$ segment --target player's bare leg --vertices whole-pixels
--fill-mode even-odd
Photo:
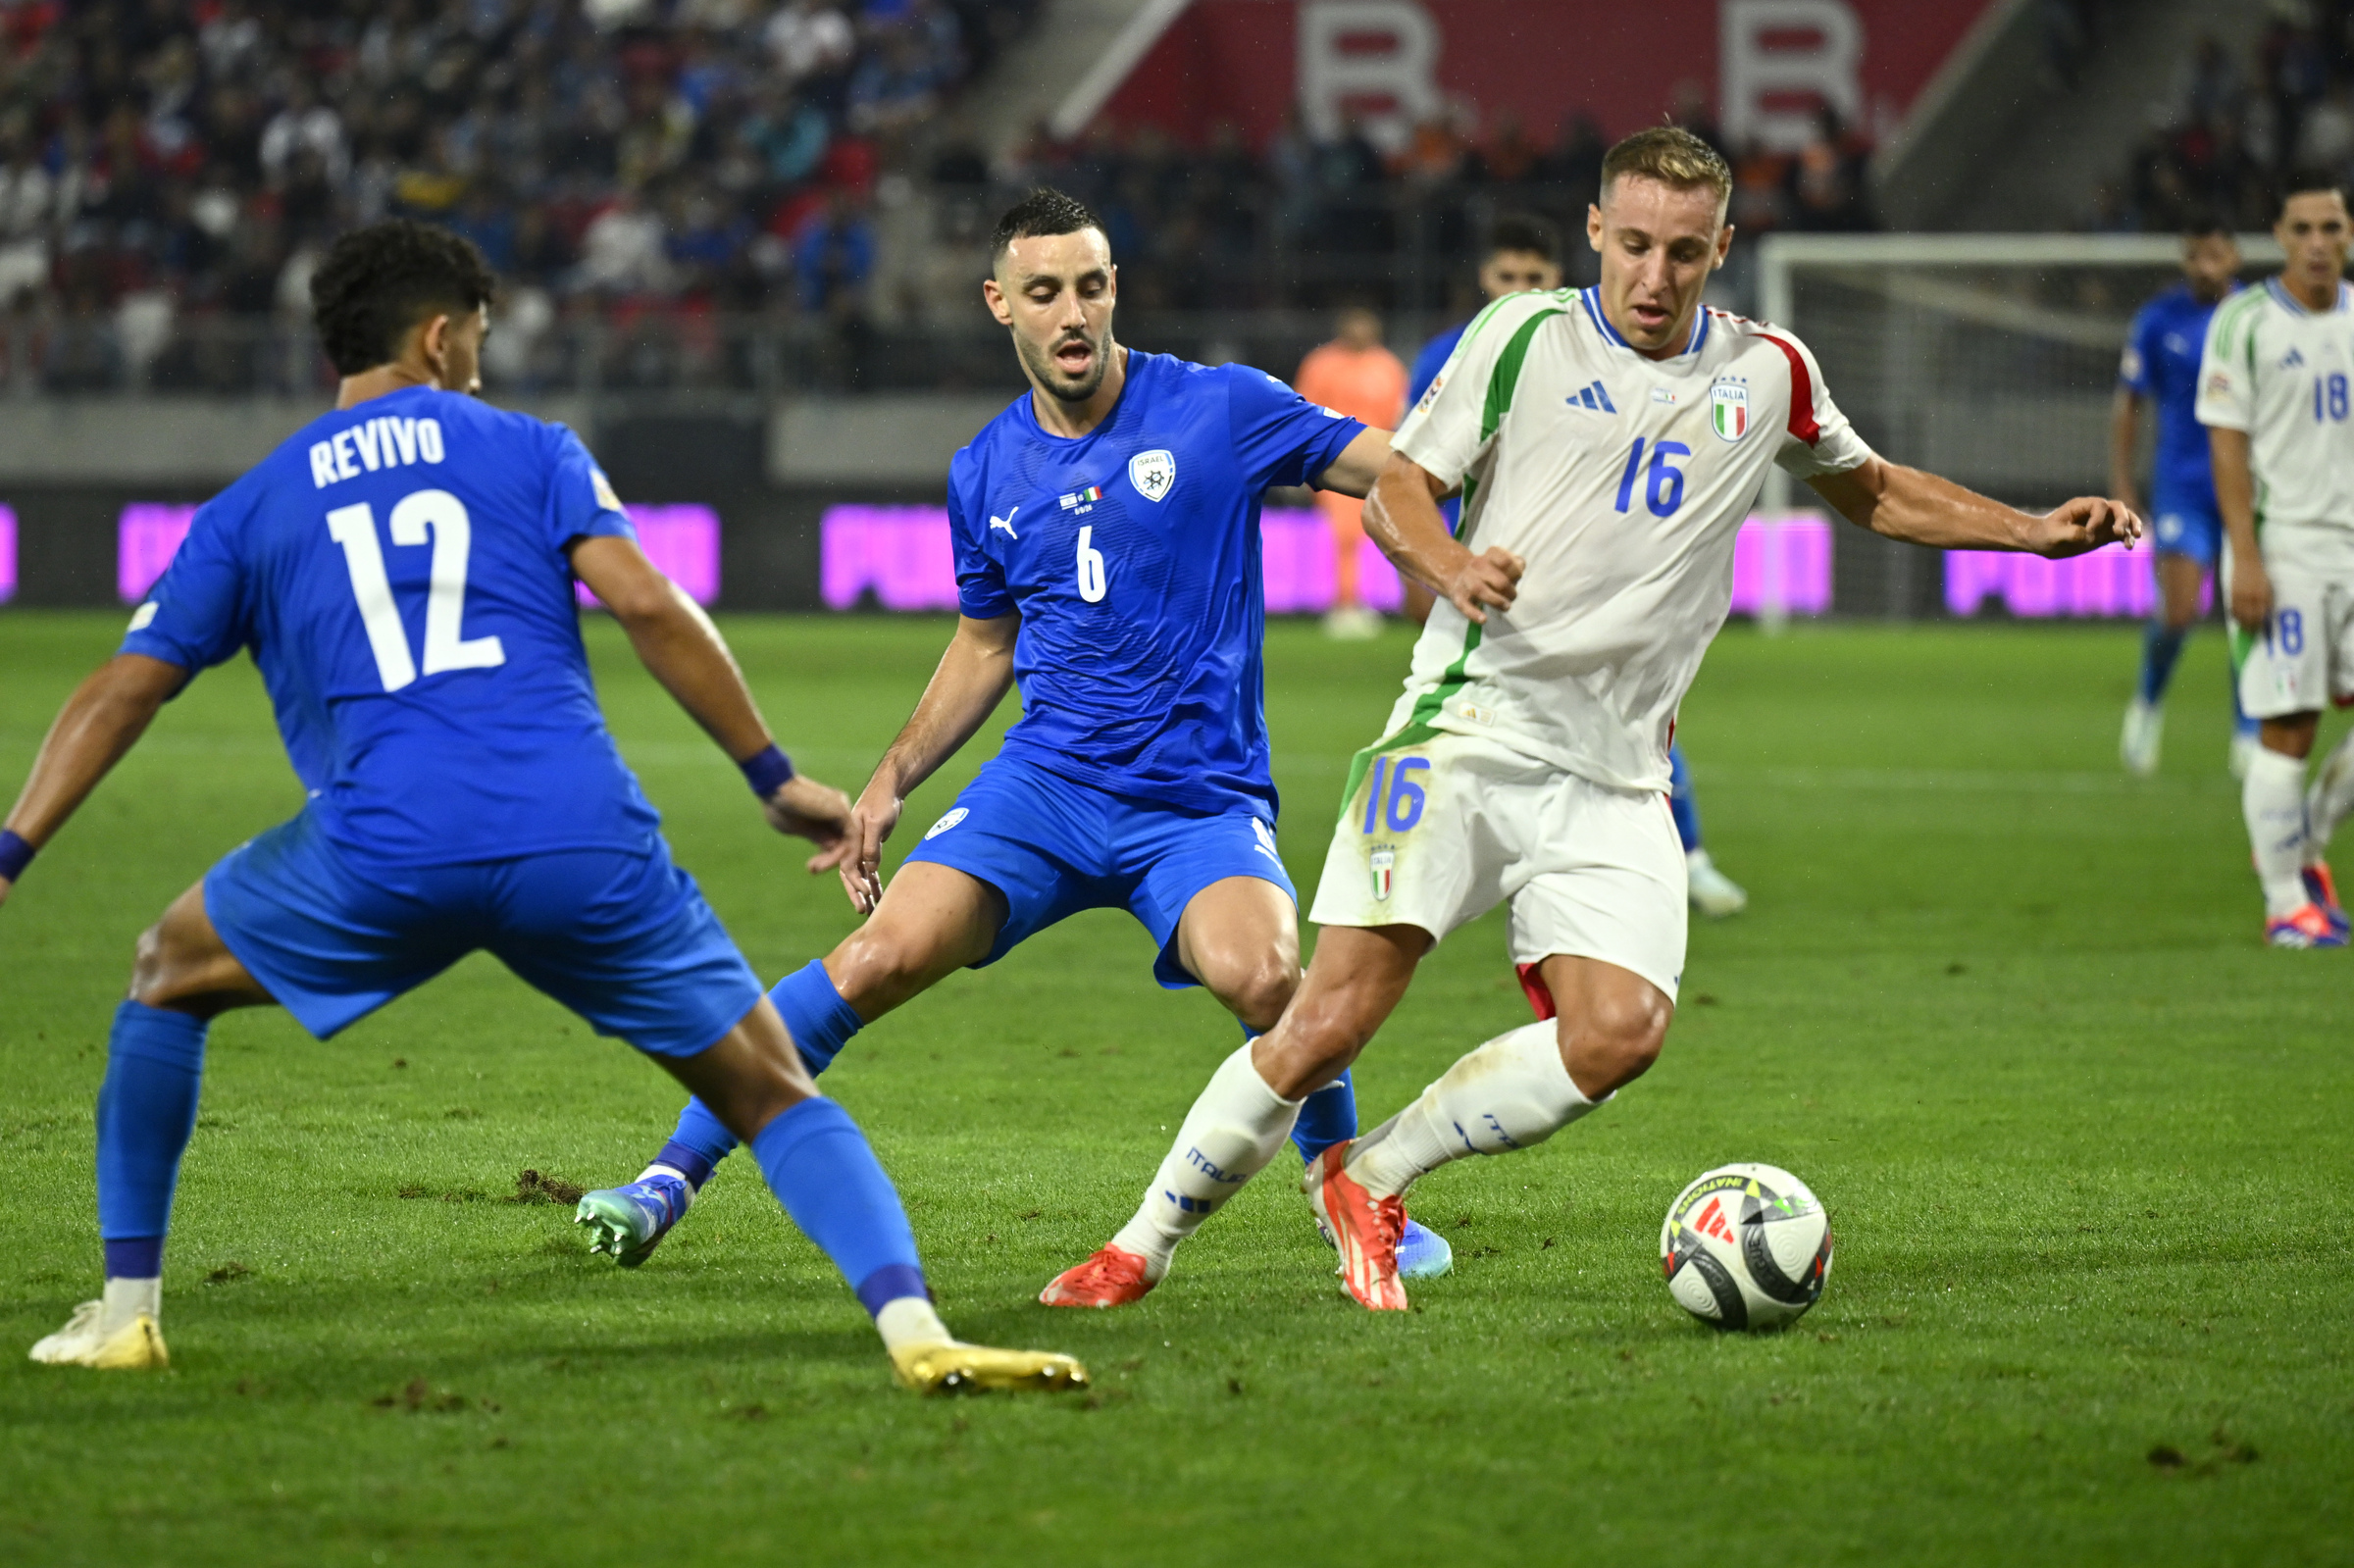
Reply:
[[[170,1363],[160,1329],[162,1248],[178,1168],[194,1122],[207,1022],[230,1008],[271,1004],[274,1000],[226,947],[206,913],[201,884],[186,889],[137,940],[130,989],[112,1030],[106,1081],[98,1102],[101,1233],[109,1264],[102,1297],[79,1305],[65,1328],[35,1343],[29,1355],[34,1361],[110,1370],[161,1369]]]
[[[1296,909],[1280,885],[1256,877],[1230,877],[1206,886],[1188,903],[1175,936],[1179,961],[1254,1037],[1273,1029],[1299,987],[1301,977]]]
[[[1335,1149],[1310,1176],[1309,1195],[1337,1228],[1350,1227],[1356,1254],[1344,1277],[1353,1295],[1367,1308],[1394,1309],[1407,1305],[1394,1255],[1401,1197],[1416,1179],[1468,1154],[1506,1154],[1540,1143],[1647,1071],[1657,1057],[1673,1014],[1673,1004],[1656,986],[1627,969],[1595,959],[1556,954],[1545,959],[1538,969],[1558,1010],[1555,1019],[1508,1032],[1464,1055],[1410,1105],[1345,1150]]]
[[[873,914],[823,960],[783,979],[769,995],[793,1016],[789,1033],[799,1057],[812,1074],[822,1071],[856,1031],[929,988],[948,975],[987,956],[1007,914],[999,890],[959,870],[929,862],[910,862],[892,880]],[[618,1188],[593,1189],[581,1198],[575,1222],[589,1229],[591,1252],[610,1252],[624,1268],[641,1266],[687,1212],[699,1189],[738,1138],[715,1110],[696,1101],[689,1104],[671,1139],[638,1178]]]
[[[865,1022],[873,1022],[955,972],[987,956],[1007,915],[1004,897],[997,888],[959,870],[930,862],[910,862],[893,878],[873,915],[822,961],[836,988]]]
[[[1109,1307],[1137,1299],[1165,1275],[1176,1246],[1279,1152],[1306,1095],[1339,1078],[1401,998],[1432,937],[1412,926],[1365,930],[1326,927],[1297,996],[1274,1029],[1236,1052],[1221,1065],[1189,1113],[1136,1214],[1104,1249],[1049,1285],[1040,1299],[1050,1305]],[[1348,1244],[1336,1228],[1335,1237],[1347,1263]]]

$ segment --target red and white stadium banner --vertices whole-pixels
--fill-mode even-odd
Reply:
[[[1123,74],[1083,86],[1056,118],[1057,130],[1076,131],[1099,112],[1121,126],[1151,123],[1188,141],[1201,141],[1219,122],[1233,123],[1254,145],[1264,145],[1296,103],[1311,126],[1329,130],[1348,109],[1365,115],[1376,139],[1396,143],[1411,125],[1467,106],[1485,130],[1510,112],[1539,144],[1550,143],[1569,117],[1583,112],[1612,139],[1659,121],[1684,83],[1697,85],[1735,149],[1755,139],[1787,151],[1803,144],[1814,105],[1831,103],[1852,129],[1877,141],[1898,128],[1977,24],[2008,7],[2002,0],[1648,0],[1636,5],[1601,5],[1562,0],[1194,0],[1149,8],[1147,25],[1163,29]]]

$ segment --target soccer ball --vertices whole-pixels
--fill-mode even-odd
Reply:
[[[1677,1303],[1705,1323],[1721,1331],[1777,1329],[1796,1321],[1819,1298],[1832,1260],[1833,1240],[1826,1213],[1813,1192],[1792,1174],[1766,1164],[1730,1164],[1705,1173],[1682,1190],[1668,1210],[1662,1234],[1662,1262],[1668,1289]]]

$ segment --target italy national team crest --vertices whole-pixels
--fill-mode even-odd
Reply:
[[[1750,420],[1749,391],[1745,382],[1728,377],[1712,384],[1710,394],[1713,429],[1717,437],[1727,442],[1737,442],[1746,435]]]
[[[1375,845],[1369,856],[1372,889],[1375,901],[1387,901],[1393,892],[1396,852],[1392,845]]]
[[[1128,475],[1134,488],[1146,499],[1154,503],[1160,502],[1170,490],[1176,477],[1176,464],[1172,453],[1165,448],[1137,453],[1129,462]]]

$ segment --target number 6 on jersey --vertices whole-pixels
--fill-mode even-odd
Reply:
[[[1105,561],[1102,553],[1091,547],[1093,526],[1083,526],[1078,534],[1076,560],[1076,581],[1079,593],[1084,601],[1092,604],[1101,602],[1107,590]]]

